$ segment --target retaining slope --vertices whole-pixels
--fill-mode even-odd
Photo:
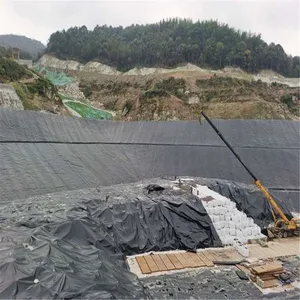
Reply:
[[[206,123],[200,126],[198,122],[122,122],[87,120],[75,118],[55,116],[40,113],[2,109],[0,113],[0,198],[5,201],[53,192],[130,182],[162,176],[194,176],[225,179],[240,182],[251,183],[251,179],[219,138]],[[299,123],[294,121],[218,120],[214,122],[245,162],[262,181],[269,188],[284,192],[287,190],[299,197]]]
[[[5,108],[12,108],[17,109],[24,110],[24,108],[22,102],[18,96],[14,88],[11,86],[7,84],[4,84],[0,83],[0,107]]]

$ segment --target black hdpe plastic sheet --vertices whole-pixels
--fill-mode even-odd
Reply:
[[[27,111],[18,111],[11,109],[0,109],[0,141],[53,142],[80,142],[123,143],[160,144],[221,146],[226,147],[206,121],[200,126],[198,121],[151,121],[125,122],[109,121],[89,120],[73,117],[65,117],[42,113]],[[279,148],[292,149],[299,149],[299,122],[295,121],[281,120],[214,120],[215,125],[220,129],[226,138],[233,146],[240,147],[259,147],[275,149]]]
[[[91,187],[133,182],[143,179],[169,175],[217,178],[240,182],[251,183],[251,178],[206,122],[200,126],[198,122],[123,122],[83,120],[78,118],[63,117],[34,112],[17,111],[9,109],[0,109],[0,198],[2,203],[11,201],[17,198],[25,198],[36,195]],[[234,120],[216,120],[215,123],[245,162],[269,189],[294,191],[299,197],[299,143],[299,123],[294,121]]]
[[[31,236],[23,243],[19,243],[10,256],[3,255],[6,259],[0,263],[0,299],[71,299],[75,298],[94,299],[114,299],[143,298],[147,296],[137,277],[130,273],[124,264],[124,254],[129,255],[154,250],[187,249],[203,248],[222,245],[219,238],[201,202],[192,195],[168,189],[150,192],[142,187],[133,187],[125,193],[124,188],[116,186],[109,191],[100,193],[95,192],[86,197],[88,200],[75,205],[69,209],[64,217],[60,215],[60,219],[66,219],[58,223],[54,216],[51,221],[47,216],[48,224],[46,225],[42,215],[49,214],[50,206],[53,214],[61,214],[61,210],[53,211],[53,202],[65,202],[66,199],[58,197],[51,199],[52,207],[44,201],[48,198],[43,197],[18,204],[11,213],[13,221],[16,209],[24,211],[23,219],[19,223],[24,233],[24,227],[29,226],[29,230],[33,230]],[[42,210],[41,201],[46,205]]]

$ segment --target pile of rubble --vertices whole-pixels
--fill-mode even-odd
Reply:
[[[86,99],[83,93],[80,89],[79,87],[79,83],[77,81],[73,81],[71,84],[60,86],[58,86],[58,89],[60,93],[74,99],[75,100],[77,100],[85,102],[86,100]]]

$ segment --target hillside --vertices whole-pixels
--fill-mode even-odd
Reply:
[[[68,114],[66,110],[58,96],[56,87],[47,79],[42,77],[14,61],[14,60],[6,58],[0,55],[0,107],[7,107],[31,110],[44,111],[57,114]]]
[[[116,119],[125,120],[193,120],[198,119],[200,110],[204,108],[208,115],[214,118],[231,119],[299,119],[299,89],[275,83],[269,84],[259,81],[234,78],[228,76],[182,72],[181,73],[163,74],[152,76],[118,76],[114,77],[102,75],[88,77],[86,73],[79,75],[80,81],[79,86],[88,99],[86,102],[94,107],[116,112]]]
[[[198,120],[200,108],[204,108],[211,117],[226,119],[292,119],[299,120],[299,89],[300,85],[299,78],[286,78],[269,70],[253,75],[245,72],[238,68],[225,68],[221,70],[214,70],[202,69],[194,65],[188,64],[173,69],[153,68],[134,68],[123,74],[112,67],[96,62],[90,62],[86,64],[68,60],[60,60],[52,56],[44,55],[35,67],[36,71],[45,76],[58,88],[62,100],[72,114],[86,118],[93,118],[123,120]]]
[[[300,67],[300,57],[288,56],[280,44],[266,43],[259,34],[253,34],[246,32],[242,32],[231,27],[227,24],[222,24],[212,20],[193,22],[191,20],[174,18],[176,19],[164,20],[158,23],[145,25],[134,25],[126,27],[97,26],[92,30],[88,30],[86,26],[69,28],[68,30],[58,31],[51,35],[46,50],[47,54],[52,54],[61,59],[70,59],[85,63],[93,60],[116,68],[120,71],[127,71],[135,67],[165,67],[172,68],[181,64],[191,63],[206,68],[221,69],[227,66],[238,67],[248,72],[258,72],[264,69],[270,69],[287,77],[299,77]]]
[[[23,36],[16,35],[10,34],[6,34],[8,35],[0,35],[0,46],[7,47],[5,48],[12,47],[16,47],[20,49],[21,51],[20,56],[25,59],[30,58],[28,55],[32,57],[32,58],[36,58],[37,57],[39,53],[43,53],[46,47],[39,41]]]
[[[0,58],[0,82],[7,83],[14,87],[25,109],[50,112],[65,115],[73,115],[85,118],[98,119],[109,119],[130,121],[137,120],[193,120],[198,119],[200,110],[204,108],[208,115],[214,118],[227,119],[288,119],[299,120],[299,79],[287,79],[271,71],[264,71],[254,76],[239,69],[227,68],[220,70],[206,70],[190,64],[172,69],[152,68],[132,69],[125,73],[121,73],[113,68],[99,63],[91,62],[84,65],[74,61],[62,61],[46,55],[41,58],[32,71],[7,58]],[[15,103],[6,99],[2,101],[6,107],[8,102]]]

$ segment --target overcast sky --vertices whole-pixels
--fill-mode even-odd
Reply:
[[[161,0],[143,1],[139,0],[125,1],[121,0],[117,1],[113,0],[105,1],[101,0],[95,1],[45,1],[41,0],[35,1],[28,1],[0,0],[0,34],[18,34],[39,40],[46,44],[51,33],[74,26],[86,25],[89,29],[93,29],[97,24],[101,25],[106,24],[114,26],[120,25],[125,26],[138,23],[142,24],[156,22],[164,18],[175,17],[186,17],[195,20],[217,19],[239,29],[262,34],[262,38],[269,43],[271,42],[280,43],[288,54],[300,55],[300,29],[299,0],[253,0],[249,1],[243,0],[220,1],[208,0],[204,1],[200,0],[191,1],[185,0],[177,1]]]

